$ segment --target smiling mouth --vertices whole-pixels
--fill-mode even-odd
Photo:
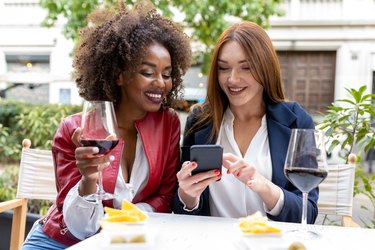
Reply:
[[[229,87],[228,89],[230,93],[230,94],[235,95],[237,95],[241,93],[245,88],[246,87],[235,87],[237,88],[231,87],[233,88]]]
[[[158,92],[146,92],[145,94],[148,99],[152,102],[156,104],[160,104],[163,100],[163,96],[164,97],[162,93]]]

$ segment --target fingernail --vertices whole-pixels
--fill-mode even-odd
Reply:
[[[222,174],[221,173],[216,176],[221,177],[222,177]]]
[[[198,165],[194,162],[192,162],[192,166],[195,167]]]
[[[214,169],[214,173],[217,175],[221,174],[220,170],[216,169],[215,171]]]
[[[230,170],[228,168],[227,173],[228,174],[230,174]]]
[[[99,152],[99,148],[98,147],[94,147],[92,150],[93,153],[98,153]]]
[[[240,176],[240,172],[238,170],[238,172],[234,174],[238,177]]]
[[[115,160],[115,158],[112,154],[110,157],[109,155],[109,161],[111,161]]]

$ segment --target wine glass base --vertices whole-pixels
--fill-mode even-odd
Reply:
[[[286,231],[285,234],[287,236],[289,236],[295,238],[309,240],[314,239],[318,239],[322,236],[319,233],[312,231],[301,229],[297,229],[295,230]]]
[[[99,192],[85,196],[84,197],[85,200],[94,202],[96,201],[109,200],[114,199],[114,194],[103,192]]]

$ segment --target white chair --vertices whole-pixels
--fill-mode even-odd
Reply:
[[[348,159],[349,159],[349,164],[345,164],[331,165],[328,166],[328,175],[324,181],[319,185],[319,189],[318,210],[319,215],[323,215],[323,224],[329,215],[341,216],[341,225],[348,227],[360,227],[352,218],[353,197],[356,157],[354,154],[351,154]]]
[[[27,199],[55,200],[57,194],[55,181],[54,167],[51,150],[30,149],[31,141],[28,139],[24,139],[22,143],[23,148],[22,149],[19,173],[17,194],[15,199],[3,202],[0,203],[0,213],[12,209],[14,210],[12,222],[11,240],[10,247],[11,250],[20,248],[24,240],[27,208]]]

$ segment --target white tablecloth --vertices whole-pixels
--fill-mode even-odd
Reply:
[[[129,226],[129,230],[146,229],[152,236],[153,240],[152,245],[148,249],[168,250],[193,249],[223,249],[227,250],[234,249],[267,250],[286,250],[291,243],[295,241],[302,242],[309,250],[322,249],[348,249],[352,250],[375,249],[375,229],[349,228],[333,226],[308,225],[308,227],[320,233],[320,239],[306,240],[295,238],[286,233],[289,230],[299,228],[299,224],[290,223],[270,222],[273,225],[283,230],[282,236],[266,237],[259,236],[257,237],[243,236],[238,227],[238,219],[225,218],[168,214],[160,214],[156,213],[151,215],[148,221],[145,225]],[[82,249],[109,249],[103,242],[103,233],[100,233],[69,248],[69,250]],[[120,249],[131,249],[126,247]]]

